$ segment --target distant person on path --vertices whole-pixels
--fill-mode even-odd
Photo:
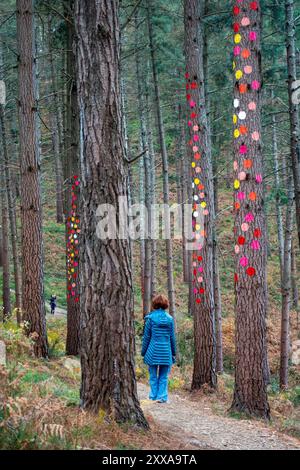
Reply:
[[[144,362],[148,365],[150,377],[150,390],[149,399],[162,403],[167,403],[168,399],[168,378],[172,365],[176,359],[176,343],[174,319],[166,310],[169,305],[168,299],[162,295],[157,295],[152,302],[152,310],[145,318],[145,324],[141,354],[144,358]]]
[[[50,299],[50,303],[51,313],[53,315],[55,314],[56,304],[56,295],[53,294]]]

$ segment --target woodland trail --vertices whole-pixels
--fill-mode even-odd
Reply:
[[[300,441],[284,434],[278,432],[272,428],[258,421],[242,420],[214,415],[207,403],[201,403],[201,399],[197,402],[190,400],[186,397],[171,393],[170,396],[170,403],[166,404],[159,404],[152,401],[148,400],[148,387],[144,384],[138,383],[138,390],[142,407],[147,417],[151,415],[156,423],[167,428],[168,432],[175,434],[177,438],[180,437],[186,444],[187,448],[213,449],[224,450],[300,450]]]

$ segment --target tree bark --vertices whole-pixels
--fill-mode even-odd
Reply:
[[[65,177],[66,185],[65,199],[66,219],[66,246],[68,243],[70,218],[72,211],[72,199],[71,194],[74,183],[74,176],[80,176],[79,161],[79,119],[77,89],[75,73],[75,57],[73,49],[75,33],[74,18],[74,0],[69,0],[65,10],[67,37],[67,48],[66,67],[69,80],[67,84],[66,125],[65,137],[66,153]],[[77,283],[80,267],[77,259],[77,266],[73,266],[74,272],[69,272],[68,257],[66,257],[67,265],[67,327],[66,354],[75,356],[79,354],[79,334],[80,316],[79,285],[75,286],[75,296],[69,289],[73,279]],[[80,197],[80,191],[78,186],[77,191],[77,197]]]
[[[153,0],[148,0],[147,16],[149,35],[149,42],[151,59],[156,110],[159,139],[163,168],[163,198],[165,206],[169,206],[169,170],[168,157],[165,139],[165,135],[163,119],[161,107],[156,58],[154,43],[154,36],[152,20],[153,12]],[[171,224],[169,213],[166,213],[164,219],[166,232],[167,234],[166,241],[167,272],[168,286],[169,308],[170,314],[175,317],[175,297],[173,261],[173,245],[171,235]]]
[[[42,211],[40,185],[40,164],[39,147],[37,139],[37,118],[36,85],[34,50],[33,7],[33,0],[17,0],[17,32],[19,67],[19,118],[20,140],[21,200],[22,246],[23,273],[22,284],[22,295],[23,317],[26,321],[28,335],[30,335],[34,343],[33,349],[36,357],[47,357],[48,353],[44,296],[44,286],[42,226]]]
[[[290,320],[291,292],[292,283],[291,270],[292,233],[293,231],[293,198],[294,194],[293,185],[293,179],[290,167],[289,169],[290,175],[287,182],[288,201],[287,203],[285,225],[284,252],[282,278],[282,304],[281,327],[281,339],[280,362],[280,370],[279,379],[281,389],[286,389],[288,386],[288,379],[290,344]]]
[[[5,177],[4,173],[2,173],[2,185],[1,198],[2,220],[2,254],[3,276],[2,294],[3,304],[3,322],[9,317],[11,313],[10,290],[10,274],[9,239],[8,212],[8,205],[6,188]]]
[[[115,0],[104,0],[100,2],[93,0],[75,0],[75,25],[77,36],[77,61],[78,93],[82,139],[81,158],[82,177],[80,206],[81,210],[80,264],[81,338],[81,364],[82,368],[81,401],[83,409],[98,413],[101,409],[112,415],[119,423],[129,421],[143,427],[148,427],[138,401],[134,364],[134,331],[132,274],[130,268],[129,242],[120,238],[102,240],[96,235],[97,225],[96,211],[100,204],[113,204],[118,221],[121,209],[119,201],[120,196],[127,196],[127,177],[125,169],[125,152],[122,128],[120,83],[120,47],[119,2]]]
[[[213,239],[214,205],[211,153],[209,142],[209,133],[205,100],[203,56],[203,27],[202,20],[204,13],[204,0],[184,0],[185,47],[187,86],[187,98],[191,114],[190,119],[191,139],[190,143],[193,149],[193,181],[194,189],[193,218],[198,213],[203,211],[204,227],[198,227],[197,222],[193,220],[193,231],[195,235],[196,249],[193,253],[193,278],[194,300],[194,341],[195,345],[192,389],[198,389],[207,384],[214,389],[217,385],[216,366],[216,346],[215,313],[213,278]]]
[[[6,138],[5,119],[3,106],[0,104],[0,121],[2,136],[2,144],[4,163],[4,173],[6,189],[7,199],[9,218],[11,233],[11,241],[13,260],[14,271],[15,293],[15,304],[17,320],[17,323],[20,324],[21,320],[22,294],[21,289],[21,280],[19,263],[18,248],[18,242],[16,218],[15,201],[12,193],[10,172],[9,165],[9,161],[7,145]]]
[[[261,144],[261,85],[262,81],[261,68],[261,10],[259,2],[255,3],[254,10],[251,1],[245,0],[242,8],[236,7],[234,1],[234,24],[240,25],[240,33],[235,33],[235,57],[234,104],[235,108],[234,123],[235,187],[235,223],[234,232],[236,240],[235,306],[236,326],[235,385],[232,409],[250,415],[268,418],[270,413],[267,397],[267,380],[268,374],[267,359],[266,320],[267,297],[266,280],[266,252],[267,248],[266,225],[264,210],[263,171],[263,160]],[[246,14],[251,24],[241,27],[242,19]],[[245,60],[243,56],[248,57],[245,70]]]
[[[298,313],[299,307],[299,294],[297,282],[298,278],[297,266],[296,259],[295,244],[293,240],[292,241],[291,262],[292,290],[293,307]]]
[[[300,149],[299,132],[300,128],[299,121],[299,109],[297,101],[293,100],[293,86],[297,79],[296,56],[295,31],[294,8],[294,0],[285,0],[286,32],[287,67],[288,75],[289,114],[290,121],[291,141],[291,149],[292,167],[294,183],[296,214],[296,219],[299,245],[300,247]]]

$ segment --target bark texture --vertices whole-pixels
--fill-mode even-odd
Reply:
[[[22,294],[23,316],[27,323],[27,332],[34,341],[34,354],[39,357],[48,357],[48,346],[46,332],[46,327],[43,280],[44,279],[43,264],[42,215],[40,184],[40,162],[37,127],[36,78],[35,73],[33,11],[33,0],[17,0],[17,32],[19,67],[19,113],[20,147],[21,200],[22,246],[23,274],[22,281]]]
[[[205,383],[213,388],[217,386],[216,365],[216,346],[215,313],[213,278],[213,239],[214,205],[211,153],[209,142],[209,134],[205,98],[203,58],[203,27],[202,20],[204,12],[204,0],[185,0],[184,5],[185,39],[185,47],[187,82],[187,98],[190,112],[191,144],[193,150],[194,214],[204,210],[204,226],[198,229],[194,223],[194,232],[203,236],[203,241],[196,242],[197,249],[193,254],[194,321],[194,339],[195,345],[192,389],[200,389]]]
[[[119,422],[131,421],[142,427],[148,427],[138,401],[134,365],[134,327],[132,277],[130,266],[129,241],[116,238],[103,240],[99,239],[96,234],[97,219],[96,210],[100,204],[112,204],[116,209],[118,218],[120,213],[118,198],[127,194],[124,139],[122,129],[120,79],[120,49],[119,2],[115,0],[75,0],[75,25],[77,36],[77,67],[79,103],[82,141],[81,156],[82,181],[81,186],[81,238],[80,242],[81,328],[81,360],[82,370],[81,399],[82,407],[96,413],[101,409],[111,414]]]
[[[255,3],[256,7],[252,10],[252,1],[246,0],[241,8],[237,7],[233,1],[234,23],[240,25],[239,33],[235,33],[234,40],[239,49],[235,48],[234,91],[234,132],[235,208],[236,213],[234,231],[236,242],[235,250],[236,258],[235,290],[236,340],[235,371],[235,385],[232,409],[252,415],[269,418],[269,407],[267,397],[267,380],[268,374],[267,359],[266,322],[267,294],[266,285],[266,252],[267,248],[266,225],[264,210],[263,171],[263,158],[261,144],[261,52],[260,48],[261,34],[261,11],[259,2]],[[242,18],[247,15],[250,25],[242,26]]]

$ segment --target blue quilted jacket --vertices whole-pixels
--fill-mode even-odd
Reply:
[[[144,362],[148,365],[171,365],[175,362],[176,350],[176,343],[174,322],[173,317],[164,310],[160,309],[150,312],[145,318],[145,324],[141,354],[144,358]]]

